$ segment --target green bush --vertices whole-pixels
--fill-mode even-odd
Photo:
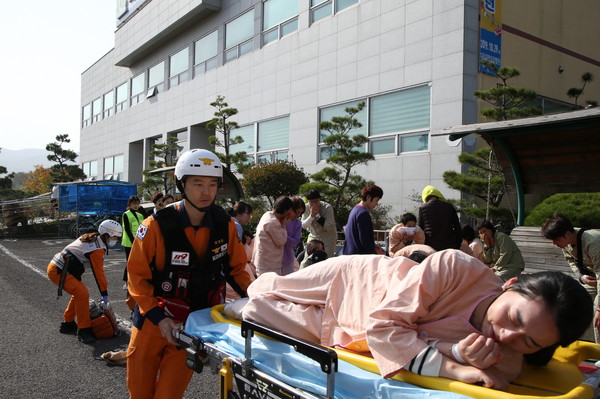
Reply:
[[[525,226],[541,226],[553,214],[557,212],[562,214],[569,218],[573,225],[577,227],[592,228],[600,228],[600,193],[563,193],[553,195],[544,200],[530,211],[524,222]]]

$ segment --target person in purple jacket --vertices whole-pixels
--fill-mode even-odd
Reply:
[[[375,254],[384,255],[385,251],[375,243],[372,221],[369,211],[374,209],[378,204],[383,195],[383,190],[379,187],[373,184],[369,184],[362,189],[361,194],[361,202],[353,208],[348,218],[348,221],[345,227],[345,241],[343,251],[343,255],[360,254]]]
[[[292,211],[288,215],[289,221],[286,228],[287,232],[287,240],[284,246],[283,261],[281,271],[281,275],[286,275],[295,271],[295,248],[302,238],[302,223],[298,218],[302,216],[306,209],[306,206],[303,200],[299,197],[292,197]]]

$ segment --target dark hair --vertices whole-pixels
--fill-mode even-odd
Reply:
[[[306,251],[307,255],[311,255],[316,249],[319,244],[321,245],[324,250],[325,246],[323,242],[317,239],[312,239],[307,243],[306,247]]]
[[[241,214],[248,213],[252,213],[253,211],[252,206],[249,204],[243,201],[237,201],[239,202],[235,202],[233,206],[229,211],[230,216],[234,217]]]
[[[370,184],[362,188],[361,195],[361,200],[366,201],[369,195],[372,199],[376,198],[380,198],[380,200],[383,196],[383,190],[379,187],[378,186],[373,184]]]
[[[130,207],[132,203],[136,202],[140,203],[141,202],[139,197],[135,195],[133,195],[128,198],[128,200],[127,207],[129,208]]]
[[[246,230],[243,230],[242,235],[242,244],[246,244],[248,240],[248,238],[251,239],[255,238],[254,237],[254,235],[250,232]]]
[[[286,196],[280,196],[275,202],[273,205],[273,211],[278,214],[284,214],[290,210],[293,206],[292,200],[288,197]]]
[[[593,302],[590,296],[583,286],[570,276],[558,271],[547,271],[530,274],[522,274],[509,289],[533,300],[538,298],[542,299],[549,310],[555,314],[556,324],[560,336],[558,345],[566,346],[579,339],[589,326],[593,318]]]
[[[462,238],[466,240],[467,242],[471,243],[476,237],[476,233],[472,226],[470,225],[464,225],[462,229]]]
[[[306,200],[320,199],[321,197],[319,191],[315,189],[310,189],[305,195],[305,197],[308,199]]]
[[[412,213],[408,212],[410,213],[406,213],[401,216],[400,221],[403,225],[405,225],[409,222],[413,220],[416,224],[417,220],[416,216]]]
[[[544,238],[552,240],[565,236],[567,232],[575,232],[574,228],[571,222],[568,218],[563,215],[559,213],[555,213],[552,217],[547,219],[542,226],[541,231],[542,235]]]
[[[169,199],[171,199],[175,200],[174,196],[170,194],[165,194],[163,197],[163,202]]]
[[[481,228],[485,228],[491,231],[493,235],[496,231],[496,229],[495,227],[490,221],[486,220],[484,220],[477,225],[476,229],[478,232]]]
[[[413,251],[408,257],[410,259],[418,263],[422,263],[428,256],[427,254],[419,250],[415,250],[417,251]]]
[[[157,192],[151,197],[151,201],[156,204],[156,202],[162,198],[164,197],[163,193],[159,192]]]
[[[295,211],[301,208],[306,211],[306,207],[305,202],[299,197],[295,196],[291,198],[292,202],[292,209]]]

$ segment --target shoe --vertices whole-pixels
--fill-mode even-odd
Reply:
[[[595,367],[600,368],[600,359],[598,362],[597,360],[594,364]]]
[[[85,344],[90,344],[95,342],[96,340],[92,332],[91,326],[87,328],[82,328],[78,329],[77,336],[79,341]]]
[[[71,322],[67,322],[63,321],[60,325],[59,332],[65,334],[76,334],[78,329],[76,322],[72,321]]]

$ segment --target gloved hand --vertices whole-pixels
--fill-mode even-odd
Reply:
[[[100,300],[98,301],[100,302],[104,302],[102,303],[108,304],[108,296],[102,296]]]

